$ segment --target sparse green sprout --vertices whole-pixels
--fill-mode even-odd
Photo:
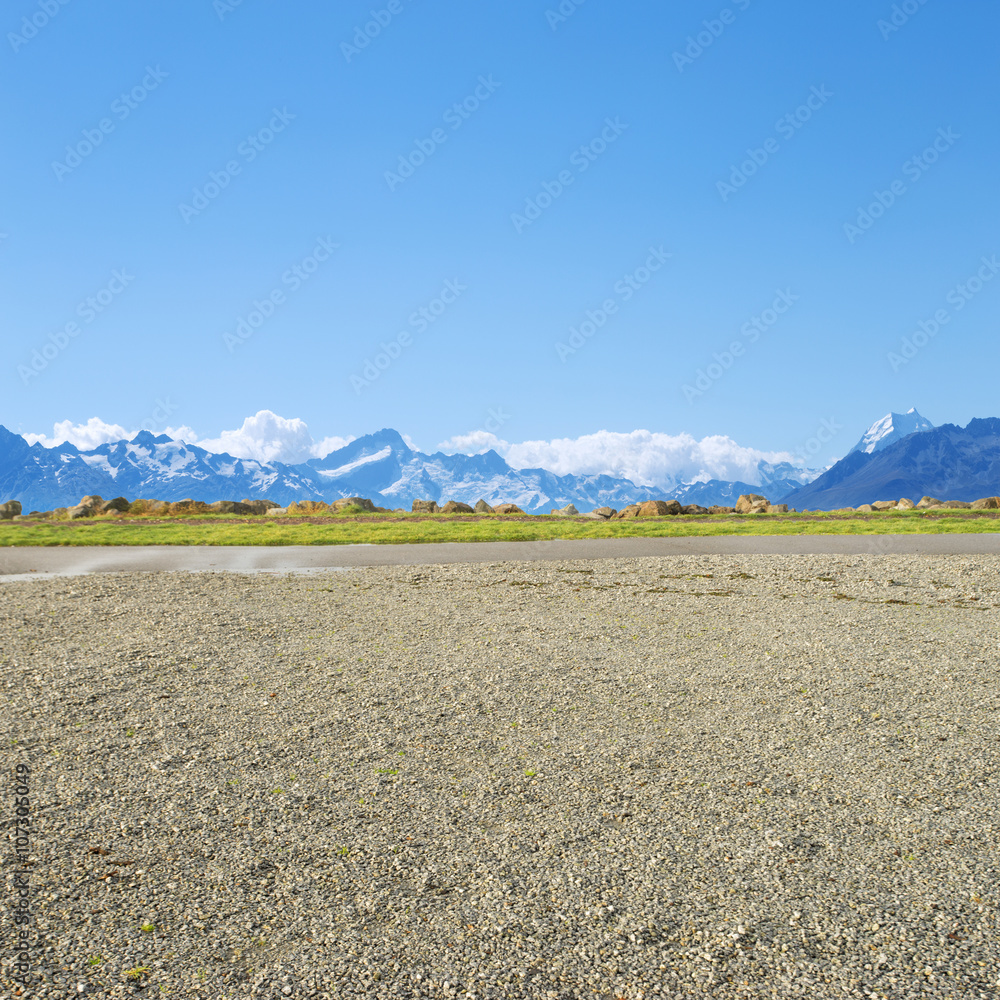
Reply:
[[[94,955],[88,961],[89,966],[95,966],[101,964],[104,960],[103,956],[99,955]]]
[[[143,975],[149,971],[149,967],[136,967],[130,970],[126,970],[123,974],[128,978],[135,980],[140,979]]]
[[[152,933],[155,929],[155,925],[151,923],[148,923],[141,925],[141,930],[145,933]]]

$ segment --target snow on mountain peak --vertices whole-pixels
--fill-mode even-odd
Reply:
[[[865,432],[849,454],[861,451],[870,454],[883,449],[910,434],[934,429],[934,425],[919,414],[915,407],[911,407],[905,414],[891,412],[873,423]]]

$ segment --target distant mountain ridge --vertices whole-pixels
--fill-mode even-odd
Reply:
[[[19,499],[26,511],[73,505],[86,494],[167,500],[268,498],[283,504],[302,499],[332,500],[351,495],[367,496],[380,506],[409,508],[414,499],[513,502],[529,513],[541,513],[573,503],[581,510],[673,496],[683,503],[733,505],[739,494],[765,490],[774,495],[796,489],[817,474],[788,464],[758,463],[759,484],[715,480],[683,485],[638,485],[627,479],[604,475],[557,475],[543,469],[514,469],[494,450],[478,455],[423,454],[409,447],[398,432],[387,428],[357,439],[322,458],[298,464],[241,459],[142,431],[130,440],[113,441],[84,452],[68,442],[50,448],[31,444],[0,425],[0,499]]]
[[[860,451],[870,454],[882,450],[912,433],[935,429],[934,425],[918,413],[914,407],[903,414],[891,412],[871,425],[849,454]]]
[[[779,501],[801,510],[832,510],[849,506],[855,507],[879,500],[897,500],[905,497],[915,502],[925,495],[945,500],[969,500],[1000,495],[1000,418],[976,418],[964,428],[951,424],[912,433],[873,452],[854,450],[811,483],[786,495]]]

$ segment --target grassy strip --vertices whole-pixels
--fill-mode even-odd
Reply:
[[[608,522],[546,516],[527,518],[462,515],[367,515],[273,518],[217,515],[208,520],[197,515],[155,519],[145,517],[97,518],[67,522],[0,522],[0,546],[224,545],[296,545],[407,544],[435,542],[528,541],[595,538],[772,535],[853,535],[979,533],[1000,531],[1000,512],[955,511],[930,513],[917,511],[846,515],[813,513],[801,514],[684,516]]]

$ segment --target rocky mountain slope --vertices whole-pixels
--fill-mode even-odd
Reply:
[[[904,497],[916,502],[925,495],[956,500],[971,500],[1000,494],[1000,418],[973,419],[965,428],[950,424],[927,430],[916,431],[874,452],[855,450],[809,484],[782,497],[780,501],[800,510],[831,510],[883,500],[897,500]]]

